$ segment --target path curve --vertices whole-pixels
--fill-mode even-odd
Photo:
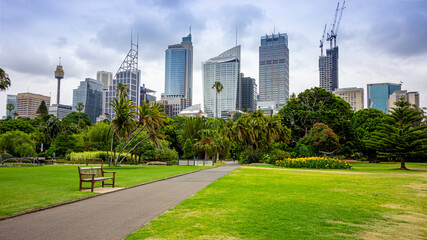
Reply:
[[[134,232],[147,223],[182,201],[196,193],[211,183],[224,176],[240,166],[236,164],[229,164],[225,166],[208,169],[169,179],[111,193],[69,204],[0,221],[0,239],[30,239],[34,240],[41,239],[45,240],[50,239],[122,239]]]

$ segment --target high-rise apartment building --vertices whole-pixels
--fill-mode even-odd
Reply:
[[[109,104],[115,97],[119,95],[117,88],[119,84],[126,85],[129,90],[128,95],[128,99],[132,100],[134,105],[138,106],[140,102],[140,71],[138,68],[138,43],[133,43],[131,40],[131,48],[128,53],[121,65],[112,81],[112,82],[108,89],[106,96],[105,109],[105,114],[106,112],[111,120],[115,117],[115,113],[112,108]]]
[[[85,81],[81,81],[77,89],[73,89],[73,111],[77,111],[76,107],[79,102],[82,102],[84,106],[82,112],[87,113],[92,122],[96,124],[96,118],[102,114],[103,92],[103,83],[94,79],[86,78]]]
[[[108,89],[112,82],[112,74],[111,72],[103,71],[98,71],[97,74],[97,81],[101,82],[103,85],[102,111],[102,114],[106,113],[105,112],[106,101],[106,97]]]
[[[14,118],[14,114],[17,110],[17,95],[7,95],[6,108],[6,116],[12,118]],[[11,104],[13,105],[13,110],[9,111],[8,109],[8,105]]]
[[[218,56],[210,59],[202,63],[203,90],[204,100],[204,105],[205,113],[210,117],[220,117],[222,111],[236,110],[240,110],[241,99],[240,58],[240,45],[227,50]],[[216,90],[212,88],[215,82],[219,81],[223,86],[223,90],[218,95],[218,100],[217,97]],[[216,103],[218,108],[216,110]]]
[[[140,87],[140,105],[142,105],[144,101],[145,103],[154,102],[158,99],[155,98],[157,97],[153,95],[156,91],[149,89],[145,87],[145,84],[142,84],[144,85]]]
[[[389,96],[394,93],[393,92],[401,90],[401,84],[387,83],[377,83],[373,84],[367,84],[367,92],[368,108],[373,108],[378,109],[384,112],[385,113],[387,113],[387,102],[389,98]]]
[[[72,112],[72,106],[68,105],[60,104],[53,104],[53,105],[49,107],[49,114],[53,115],[59,119],[61,120],[70,113]]]
[[[288,36],[286,33],[277,33],[279,34],[266,35],[261,37],[261,45],[259,48],[259,91],[260,101],[274,101],[276,110],[282,108],[286,103],[289,97],[289,59]]]
[[[409,92],[406,90],[396,90],[390,95],[388,100],[387,101],[387,112],[390,113],[390,110],[391,112],[392,108],[396,108],[395,102],[402,100],[405,101],[409,102],[409,103],[418,107],[420,107],[420,105],[419,92]]]
[[[326,56],[320,56],[319,59],[319,87],[327,91],[332,92],[337,88],[339,88],[338,62],[339,55],[338,54],[338,47],[334,47],[326,50]]]
[[[172,116],[177,115],[182,110],[192,105],[192,93],[193,71],[193,49],[191,36],[191,32],[188,36],[182,38],[181,44],[169,45],[167,50],[165,52],[165,86],[164,99],[168,101],[169,104],[173,106]]]
[[[48,106],[50,105],[50,97],[32,93],[18,93],[17,98],[17,105],[16,110],[19,117],[25,117],[34,118],[40,115],[36,113],[42,101],[45,101],[47,107]]]
[[[340,97],[350,104],[353,110],[356,111],[360,110],[364,108],[364,90],[365,89],[361,88],[351,87],[353,88],[338,88],[332,93],[339,97]]]
[[[241,104],[242,110],[247,109],[248,111],[252,110],[256,110],[257,104],[257,85],[255,79],[250,77],[244,77],[244,75],[242,72],[241,77],[241,84],[242,88],[241,99]]]

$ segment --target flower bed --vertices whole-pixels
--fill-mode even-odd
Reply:
[[[347,163],[347,162],[335,159],[320,157],[308,157],[306,158],[290,158],[276,161],[276,165],[278,166],[290,168],[304,168],[325,169],[350,169],[352,168],[351,164]]]

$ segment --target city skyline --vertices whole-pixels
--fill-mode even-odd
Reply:
[[[1,102],[5,103],[7,94],[14,95],[27,91],[52,97],[52,102],[56,102],[56,81],[52,72],[60,56],[66,75],[61,82],[61,103],[72,105],[72,91],[84,78],[96,78],[96,71],[115,72],[128,50],[131,31],[139,36],[141,81],[149,88],[155,90],[158,98],[164,87],[164,47],[188,33],[188,27],[192,26],[194,52],[193,93],[193,104],[203,103],[201,62],[236,45],[236,27],[237,31],[237,43],[242,46],[241,72],[256,79],[258,85],[258,54],[259,36],[274,33],[287,33],[289,37],[290,65],[290,93],[299,93],[308,88],[319,86],[318,71],[319,42],[324,25],[331,22],[337,1],[320,1],[289,2],[277,1],[215,1],[178,1],[128,2],[124,3],[75,1],[66,5],[53,1],[0,1],[0,30],[4,33],[0,37],[0,65],[11,77],[12,85],[8,90],[0,93]],[[426,29],[427,17],[423,13],[427,11],[427,1],[396,1],[347,1],[337,40],[340,50],[340,87],[361,87],[365,89],[368,83],[392,82],[397,83],[403,82],[402,89],[420,92],[421,107],[427,105],[426,67],[427,61]],[[0,115],[6,115],[6,104],[0,104]]]

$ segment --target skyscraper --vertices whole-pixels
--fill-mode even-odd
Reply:
[[[105,112],[106,100],[106,96],[108,89],[112,82],[112,74],[111,72],[103,71],[98,71],[97,74],[97,80],[103,84],[103,93],[102,110],[102,114],[106,113]]]
[[[218,56],[210,59],[202,63],[203,89],[205,113],[210,117],[220,117],[222,111],[235,110],[239,110],[241,102],[240,91],[241,93],[240,68],[240,45],[227,50]],[[216,111],[216,91],[212,87],[216,81],[221,82],[224,88],[220,94],[218,94],[218,115]]]
[[[419,92],[409,92],[406,90],[396,90],[390,95],[388,100],[387,103],[387,110],[389,114],[392,110],[392,109],[398,107],[394,104],[398,101],[403,100],[409,102],[409,103],[418,107],[420,107],[419,94]]]
[[[278,34],[266,35],[261,37],[261,45],[259,48],[259,77],[260,101],[274,101],[277,110],[283,107],[286,103],[289,97],[289,58],[288,37],[286,33],[283,34],[279,33]]]
[[[326,56],[323,56],[323,55],[319,57],[319,84],[320,88],[330,92],[334,91],[337,88],[339,88],[338,59],[339,57],[338,52],[338,48],[337,46],[326,50]]]
[[[252,110],[256,110],[257,104],[257,85],[255,79],[250,77],[244,77],[243,72],[241,75],[242,88],[241,99],[241,104],[242,110],[246,108],[248,111]]]
[[[384,112],[385,113],[387,113],[387,102],[391,94],[396,91],[401,90],[401,86],[400,84],[388,83],[377,83],[373,84],[367,84],[367,92],[368,108],[373,108],[378,109]]]
[[[16,113],[17,111],[19,117],[25,117],[34,118],[40,115],[36,113],[42,101],[45,101],[47,107],[48,106],[50,105],[50,97],[32,93],[18,93],[17,98],[17,102]]]
[[[116,90],[119,83],[126,85],[129,90],[128,99],[132,100],[135,106],[139,106],[140,88],[140,71],[138,68],[138,43],[134,44],[131,40],[131,48],[128,53],[114,77],[111,84],[108,89],[106,98],[105,107],[105,112],[109,115],[110,119],[114,118],[115,114],[112,108],[108,103],[113,100],[114,97],[118,96],[118,92]]]
[[[7,113],[6,116],[9,117],[14,118],[14,114],[17,110],[17,95],[7,95],[6,109]],[[7,105],[10,104],[12,104],[14,106],[12,111],[10,111],[7,109]]]
[[[173,106],[172,116],[175,116],[182,110],[192,105],[192,93],[193,71],[193,48],[191,38],[191,32],[187,37],[183,37],[181,44],[169,45],[167,50],[165,52],[165,90],[164,99],[168,101],[169,104]]]
[[[96,118],[102,114],[103,90],[103,83],[91,78],[86,78],[85,81],[81,81],[77,89],[73,89],[73,111],[77,111],[76,107],[78,102],[82,102],[84,106],[83,112],[88,114],[89,118],[91,119],[93,123],[96,123]]]

